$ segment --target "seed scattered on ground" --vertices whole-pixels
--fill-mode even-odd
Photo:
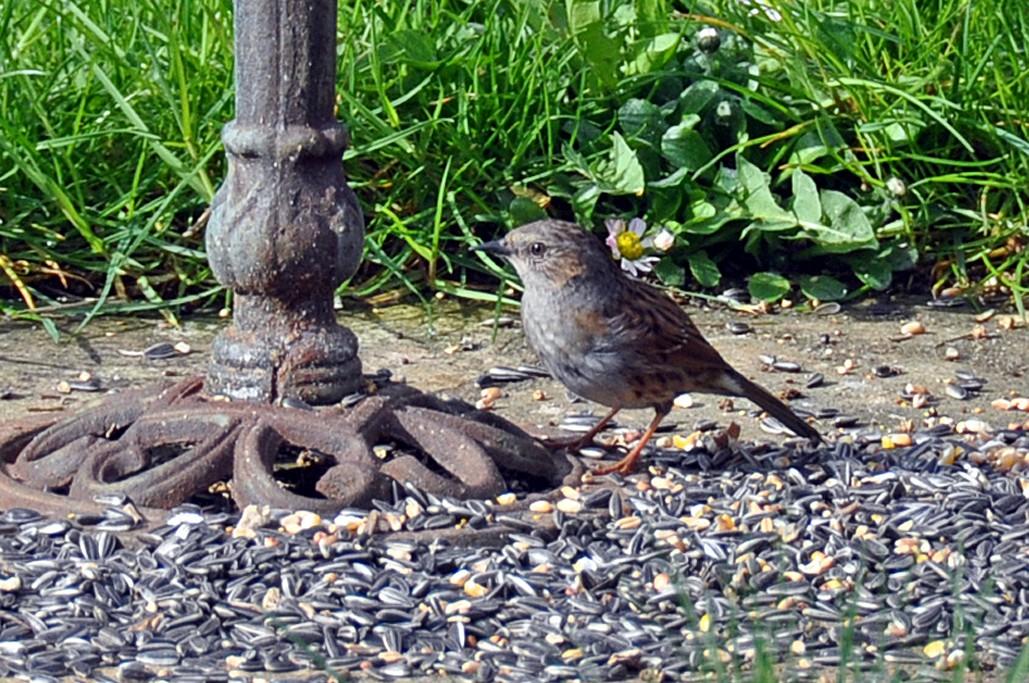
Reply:
[[[841,375],[848,375],[853,373],[859,366],[858,362],[851,358],[846,358],[842,364],[836,368],[836,372]]]
[[[552,503],[546,500],[538,500],[532,502],[529,507],[532,512],[543,513],[550,513],[554,508]]]
[[[143,350],[141,355],[148,360],[156,360],[170,358],[174,357],[179,354],[174,345],[168,342],[160,342],[150,346]]]
[[[693,407],[694,403],[692,395],[688,393],[677,395],[673,402],[675,407],[685,409]]]
[[[459,680],[628,680],[684,680],[706,666],[753,657],[758,647],[790,668],[783,680],[811,680],[840,663],[836,642],[848,633],[856,666],[874,667],[886,662],[948,671],[968,665],[992,671],[1010,671],[1021,651],[1029,599],[1026,586],[1029,438],[1024,427],[996,428],[1011,419],[1025,422],[1029,399],[1000,391],[989,419],[912,416],[886,429],[827,408],[809,416],[833,422],[837,441],[819,448],[744,443],[717,426],[664,440],[673,447],[647,451],[647,468],[612,490],[590,483],[561,490],[558,501],[535,500],[517,530],[491,548],[391,536],[390,531],[487,527],[526,495],[519,487],[486,501],[458,501],[404,488],[367,510],[345,509],[328,520],[310,512],[246,508],[241,516],[194,505],[179,506],[165,525],[139,536],[135,546],[87,522],[50,519],[20,508],[0,512],[0,596],[11,619],[0,623],[0,676],[100,680],[102,670],[122,679],[210,680],[229,676],[275,678],[296,670],[375,679],[447,677]],[[960,369],[946,386],[974,387],[981,379]],[[929,395],[926,385],[911,382],[909,399]]]
[[[895,433],[893,434],[884,435],[881,440],[881,444],[884,449],[888,449],[908,447],[912,445],[912,438],[910,434],[904,433]]]
[[[840,312],[842,307],[838,302],[826,302],[820,304],[814,308],[814,312],[818,315],[827,316],[836,314]]]
[[[951,398],[964,401],[970,398],[971,392],[959,384],[948,384],[945,387],[945,393]]]
[[[988,321],[993,318],[996,313],[996,309],[989,309],[975,315],[974,318],[977,323],[982,323]]]
[[[883,378],[887,378],[896,376],[900,374],[900,369],[887,365],[880,365],[873,368],[873,373],[876,377]]]
[[[556,509],[561,512],[568,514],[575,514],[581,511],[583,506],[580,501],[569,498],[562,498],[556,504]]]
[[[925,334],[927,330],[925,326],[922,322],[916,320],[914,321],[910,321],[903,324],[900,329],[902,335],[910,337]]]
[[[504,395],[501,389],[495,386],[491,386],[483,389],[480,393],[480,398],[475,407],[480,410],[492,410],[494,407],[496,402]]]

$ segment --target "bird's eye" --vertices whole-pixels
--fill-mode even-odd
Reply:
[[[531,255],[535,257],[539,257],[543,255],[546,249],[545,245],[540,242],[536,242],[531,244],[529,250]]]

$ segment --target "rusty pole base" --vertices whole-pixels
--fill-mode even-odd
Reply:
[[[233,402],[205,394],[203,377],[195,377],[170,386],[132,391],[112,396],[98,406],[66,419],[38,418],[10,422],[0,427],[0,502],[5,508],[22,507],[73,520],[104,515],[112,504],[121,504],[137,520],[136,528],[151,528],[165,522],[168,510],[226,481],[233,501],[240,509],[252,504],[287,510],[309,510],[325,515],[391,495],[391,482],[407,483],[440,497],[487,499],[508,490],[505,475],[534,480],[546,493],[579,481],[585,469],[576,458],[551,453],[513,423],[459,401],[447,401],[380,377],[366,377],[364,390],[344,407],[307,408]],[[383,443],[391,453],[380,459]]]
[[[349,329],[333,324],[283,331],[273,321],[256,331],[243,331],[235,324],[227,328],[215,339],[205,385],[211,393],[225,395],[234,400],[268,403],[281,396],[296,398],[313,405],[333,404],[357,389],[361,376],[361,363],[357,355],[358,340]]]

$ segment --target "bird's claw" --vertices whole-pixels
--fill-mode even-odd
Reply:
[[[608,465],[602,465],[592,470],[593,476],[602,476],[616,473],[622,476],[628,476],[633,473],[636,469],[638,458],[623,458],[623,459]]]

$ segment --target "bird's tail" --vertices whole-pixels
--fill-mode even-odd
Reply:
[[[756,404],[778,420],[798,436],[807,438],[813,443],[823,442],[822,437],[819,432],[793,412],[787,405],[763,388],[734,370],[726,370],[721,379],[722,387],[726,393],[744,397]]]

